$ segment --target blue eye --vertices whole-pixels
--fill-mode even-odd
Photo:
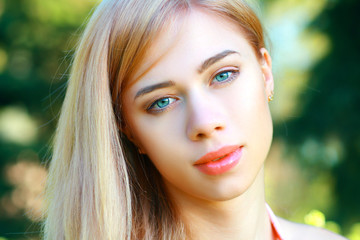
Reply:
[[[212,83],[216,84],[217,83],[226,83],[230,82],[236,78],[238,76],[239,72],[238,70],[228,70],[221,72],[215,75],[216,76],[212,79]]]
[[[164,99],[157,100],[156,103],[156,107],[163,108],[169,105],[170,103],[170,99],[168,98],[162,98]]]
[[[228,71],[224,72],[222,72],[220,73],[215,76],[215,80],[219,82],[222,82],[226,80],[231,76],[232,72]]]
[[[176,101],[176,99],[169,97],[166,97],[159,99],[152,103],[147,109],[147,111],[152,112],[150,111],[156,112],[160,112],[164,110],[171,104]]]

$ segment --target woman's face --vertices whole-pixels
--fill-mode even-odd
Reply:
[[[168,191],[173,195],[211,200],[226,200],[241,195],[253,182],[262,167],[270,146],[272,137],[272,123],[267,98],[273,88],[270,57],[264,48],[261,52],[263,59],[259,60],[236,24],[224,18],[194,9],[189,15],[185,15],[177,31],[169,27],[164,30],[149,50],[142,66],[137,73],[137,78],[131,80],[123,96],[124,115],[128,125],[126,132],[143,153],[147,154],[162,176]]]

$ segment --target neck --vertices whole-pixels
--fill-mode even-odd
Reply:
[[[175,202],[181,215],[182,220],[189,229],[191,239],[201,239],[208,240],[212,239],[245,240],[251,239],[258,240],[271,240],[272,236],[271,225],[265,204],[264,181],[264,169],[262,168],[259,172],[254,182],[242,195],[227,201],[209,201],[201,199],[184,199]]]

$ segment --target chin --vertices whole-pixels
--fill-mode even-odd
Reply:
[[[241,196],[242,195],[249,189],[253,182],[252,179],[238,179],[240,180],[220,184],[214,187],[214,185],[209,189],[204,190],[207,192],[203,192],[203,198],[208,200],[211,201],[228,201],[236,198]]]
[[[237,192],[225,193],[219,194],[215,196],[214,195],[212,199],[209,199],[213,201],[222,202],[232,200],[241,196],[245,191],[239,191]]]

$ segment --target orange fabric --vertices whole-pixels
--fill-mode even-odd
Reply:
[[[285,240],[285,238],[279,222],[275,215],[272,211],[268,204],[266,204],[267,209],[271,223],[274,239],[275,240]]]

